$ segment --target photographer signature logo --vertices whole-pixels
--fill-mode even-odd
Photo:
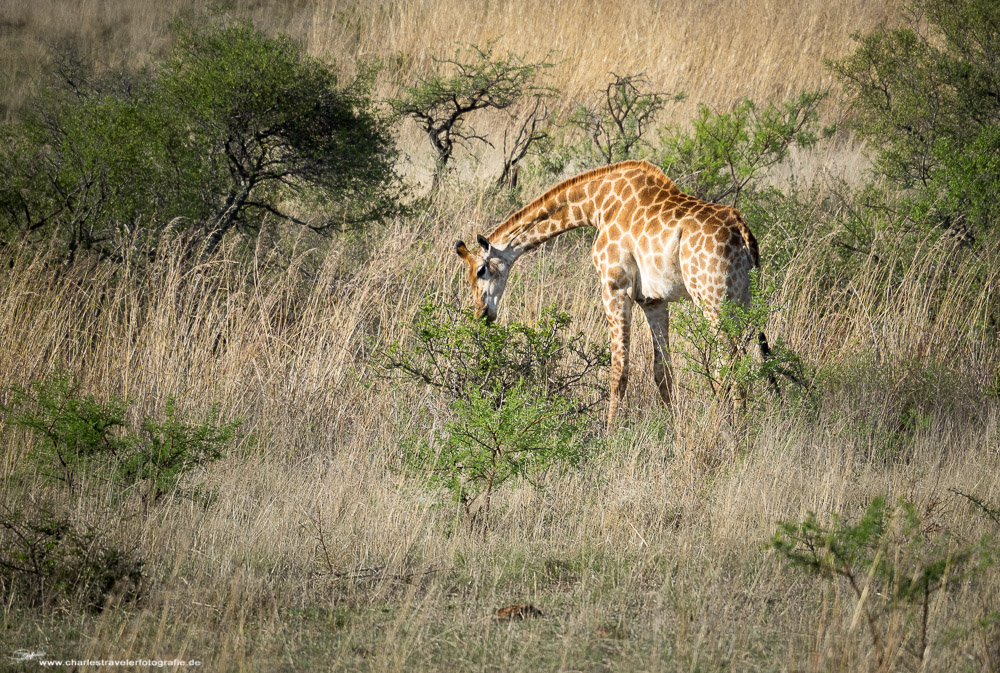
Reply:
[[[14,651],[12,655],[8,658],[15,663],[22,663],[40,660],[45,656],[45,651],[36,651],[25,649],[19,649]]]

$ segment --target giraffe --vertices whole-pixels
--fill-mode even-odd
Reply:
[[[479,250],[469,250],[462,240],[455,243],[457,253],[465,263],[476,315],[493,322],[514,261],[556,235],[584,225],[598,228],[591,257],[600,277],[601,293],[611,335],[611,391],[607,422],[611,426],[627,388],[633,304],[638,304],[647,318],[653,340],[654,378],[662,401],[670,407],[672,383],[668,333],[668,303],[692,298],[715,323],[725,299],[747,304],[750,299],[750,270],[761,266],[757,242],[739,212],[734,208],[701,200],[682,192],[657,168],[646,161],[626,161],[586,172],[560,183],[509,217],[487,236],[478,235]],[[762,333],[757,337],[763,356],[768,354],[767,341]]]

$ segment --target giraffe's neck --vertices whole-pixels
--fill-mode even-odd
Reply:
[[[607,180],[607,171],[602,172],[588,180],[560,185],[513,215],[500,225],[487,237],[494,248],[507,251],[509,256],[514,259],[536,248],[548,240],[569,230],[584,226],[595,226],[593,195],[597,190],[594,183]]]
[[[654,203],[665,203],[684,194],[657,168],[646,161],[626,161],[614,165],[598,168],[561,183],[510,217],[487,237],[492,248],[506,252],[505,256],[512,261],[557,235],[582,226],[606,227],[629,202],[645,207]]]

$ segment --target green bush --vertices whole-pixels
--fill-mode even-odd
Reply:
[[[0,234],[5,244],[56,236],[70,252],[91,247],[110,248],[118,237],[128,235],[157,215],[168,218],[178,215],[200,217],[206,214],[198,190],[204,185],[211,194],[211,183],[198,162],[171,154],[171,148],[182,144],[168,112],[153,103],[154,92],[149,79],[139,79],[122,90],[109,77],[46,89],[35,103],[36,112],[2,129],[3,142],[0,151]]]
[[[104,402],[93,396],[80,394],[80,386],[67,371],[55,371],[44,380],[25,388],[16,385],[11,387],[9,402],[1,407],[11,425],[31,430],[36,439],[30,454],[44,476],[60,481],[72,490],[89,471],[88,467],[103,467],[109,459],[124,455],[128,450],[129,441],[123,435],[128,404],[117,397]]]
[[[586,344],[584,334],[567,335],[571,320],[568,314],[547,309],[535,326],[515,323],[509,325],[489,324],[455,308],[438,305],[428,301],[421,308],[411,330],[414,339],[407,342],[396,342],[378,353],[375,361],[380,370],[392,378],[424,383],[440,390],[448,400],[470,400],[481,395],[491,399],[496,407],[501,406],[503,392],[521,384],[537,389],[547,396],[564,398],[571,401],[575,410],[583,414],[605,400],[607,392],[597,375],[611,360],[607,348]]]
[[[225,185],[225,191],[213,194],[210,226],[216,231],[239,225],[256,227],[267,214],[321,231],[380,220],[396,211],[399,184],[395,169],[397,154],[387,123],[377,114],[369,92],[374,72],[363,70],[360,79],[342,88],[330,67],[306,54],[301,46],[285,36],[269,38],[248,23],[215,22],[205,27],[181,23],[175,27],[176,43],[157,80],[157,102],[174,112],[187,138],[185,152],[203,156],[213,178]],[[305,223],[281,208],[288,200],[322,210],[324,217]]]
[[[102,401],[92,395],[81,395],[79,383],[67,372],[57,371],[29,387],[11,386],[9,403],[0,407],[11,425],[31,430],[35,438],[29,453],[43,475],[52,477],[74,491],[88,475],[111,480],[123,489],[140,486],[146,502],[154,502],[174,487],[183,474],[198,466],[222,458],[224,450],[233,440],[241,421],[219,424],[217,411],[213,409],[204,423],[190,424],[178,417],[175,400],[169,397],[161,423],[148,416],[141,422],[141,432],[132,431],[125,419],[129,404],[118,398]]]
[[[184,473],[200,465],[212,462],[224,456],[223,449],[232,442],[240,422],[220,424],[217,409],[213,408],[204,422],[193,424],[185,423],[178,415],[175,398],[169,397],[164,410],[164,420],[160,423],[148,417],[143,420],[140,433],[131,439],[129,452],[119,460],[116,470],[117,477],[125,483],[147,483],[146,491],[148,499],[155,500],[172,489]]]
[[[603,400],[607,393],[595,376],[609,361],[607,349],[584,346],[582,334],[565,336],[570,323],[568,315],[547,310],[535,326],[516,323],[506,326],[478,320],[469,313],[428,303],[423,306],[407,342],[396,342],[376,355],[376,364],[391,379],[422,383],[437,391],[451,413],[443,428],[430,439],[415,439],[403,454],[404,466],[426,476],[433,483],[445,485],[465,508],[470,524],[486,531],[493,495],[500,486],[522,478],[531,482],[557,463],[573,463],[580,455],[580,434],[590,417],[585,413]]]
[[[863,613],[878,664],[882,666],[894,656],[887,634],[894,621],[917,625],[909,631],[913,653],[921,663],[927,655],[930,642],[929,609],[931,596],[937,591],[946,591],[965,582],[972,576],[995,566],[997,549],[988,535],[975,542],[966,542],[950,531],[925,520],[930,511],[921,512],[912,502],[902,499],[892,506],[881,496],[874,499],[862,517],[853,524],[836,517],[826,526],[811,512],[802,522],[781,522],[769,545],[787,564],[830,582],[845,581],[857,601],[857,614]]]
[[[817,130],[818,107],[826,95],[820,92],[805,92],[797,98],[778,105],[770,103],[762,107],[747,99],[740,102],[729,112],[715,112],[702,104],[690,130],[673,126],[662,131],[658,146],[651,157],[681,189],[705,200],[740,205],[740,196],[745,189],[755,187],[755,181],[766,175],[768,170],[786,160],[791,146],[812,147],[820,137],[830,136],[832,129]]]
[[[818,189],[802,189],[790,184],[780,189],[773,187],[755,187],[744,191],[741,198],[740,211],[746,221],[752,224],[753,231],[759,242],[761,258],[766,264],[769,274],[779,278],[783,276],[789,264],[802,249],[814,241],[817,235],[831,227],[830,199],[818,199]]]
[[[442,483],[464,507],[473,525],[477,523],[484,531],[488,523],[493,493],[502,485],[516,479],[532,480],[558,462],[574,464],[580,456],[577,435],[580,417],[572,414],[572,405],[563,398],[546,394],[522,380],[506,390],[498,382],[483,394],[454,400],[450,406],[453,416],[433,441],[414,444],[404,457],[408,465],[426,474],[432,483]]]
[[[23,120],[0,128],[0,238],[7,243],[56,236],[72,253],[79,248],[96,248],[107,254],[126,236],[153,243],[169,222],[195,225],[214,243],[230,228],[255,229],[267,216],[323,231],[381,219],[395,210],[400,190],[394,167],[396,154],[387,124],[376,114],[365,78],[341,88],[331,70],[286,37],[268,38],[248,24],[213,20],[202,26],[177,23],[174,44],[165,62],[141,74],[115,73],[95,78],[81,65],[60,69],[60,79],[44,91]],[[295,216],[296,209],[307,206],[323,215],[306,220]]]
[[[71,495],[93,506],[99,502],[93,494],[110,495],[116,505],[125,493],[137,490],[147,507],[175,487],[182,476],[195,467],[218,459],[234,438],[239,422],[219,423],[217,411],[213,409],[204,422],[191,424],[179,415],[174,398],[169,398],[161,421],[146,416],[137,430],[127,419],[129,403],[113,396],[107,401],[82,393],[80,384],[68,372],[58,371],[27,387],[13,386],[7,391],[8,402],[0,408],[8,426],[25,429],[33,436],[26,455],[37,465],[40,474],[65,487]],[[25,495],[33,504],[30,510],[10,505],[10,497],[0,503],[0,584],[32,605],[48,607],[63,601],[80,601],[90,609],[101,610],[110,599],[133,600],[140,595],[144,576],[142,559],[109,539],[102,527],[80,520],[78,508],[67,510],[48,504],[48,495],[19,488],[17,474],[8,480],[6,496]]]
[[[854,37],[860,44],[851,56],[827,64],[843,85],[853,117],[850,123],[867,143],[876,172],[904,191],[905,214],[914,220],[927,221],[962,235],[993,231],[1000,206],[993,196],[1000,187],[1000,26],[1000,6],[992,0],[913,0],[909,9],[910,26],[899,28],[882,27],[867,35]]]
[[[759,336],[765,332],[768,320],[777,309],[773,305],[774,285],[765,286],[758,271],[754,269],[751,273],[751,301],[746,307],[735,301],[724,301],[716,321],[712,321],[699,306],[692,302],[680,302],[672,315],[673,326],[686,343],[676,351],[684,371],[690,373],[695,381],[706,384],[715,396],[724,398],[735,392],[743,403],[754,399],[756,390],[765,382],[777,388],[779,379],[801,382],[803,376],[801,360],[779,340],[772,344],[766,353],[759,353]]]

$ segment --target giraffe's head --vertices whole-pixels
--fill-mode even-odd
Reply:
[[[496,319],[498,303],[505,289],[512,261],[509,254],[490,243],[484,236],[480,235],[476,237],[481,249],[471,252],[462,241],[456,241],[456,252],[467,266],[467,277],[471,285],[474,310],[477,316],[491,322]]]

